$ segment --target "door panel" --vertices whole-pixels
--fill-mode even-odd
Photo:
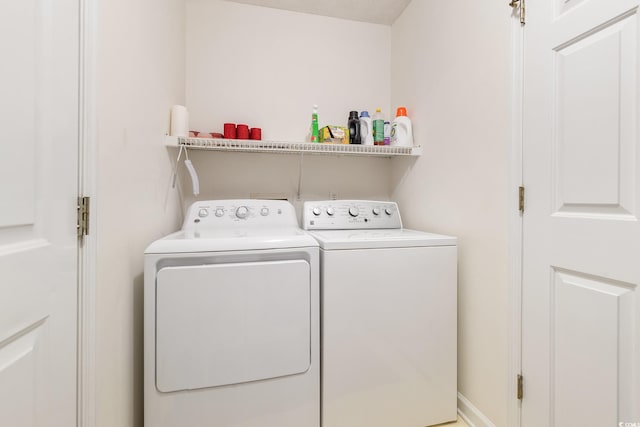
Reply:
[[[287,261],[253,262],[191,266],[165,267],[158,271],[156,286],[156,383],[159,391],[168,392],[237,384],[303,373],[309,369],[311,362],[311,302],[310,265],[305,259]]]
[[[640,355],[640,261],[640,228],[638,206],[640,191],[638,124],[639,75],[638,58],[638,0],[528,2],[524,47],[523,181],[526,188],[526,207],[523,217],[522,365],[524,381],[521,421],[523,427],[565,426],[576,425],[592,427],[617,426],[619,422],[640,423],[640,370],[637,365]]]
[[[556,210],[561,214],[592,216],[605,215],[622,215],[625,220],[634,210],[635,171],[634,148],[637,98],[632,95],[636,92],[636,82],[633,71],[636,63],[637,38],[636,17],[632,15],[609,23],[605,26],[588,32],[554,50],[556,74],[554,84],[556,95],[554,133],[555,147],[553,160],[555,164],[553,188],[555,192]]]
[[[0,18],[0,51],[3,57],[0,84],[0,117],[11,119],[6,122],[3,118],[3,142],[0,146],[0,159],[12,159],[0,168],[0,182],[12,184],[0,186],[0,200],[11,200],[0,211],[0,234],[4,227],[33,225],[35,209],[35,164],[33,160],[35,155],[36,107],[36,77],[40,72],[37,67],[37,58],[39,47],[38,40],[41,36],[42,18],[39,13],[38,0],[28,0],[13,2],[5,0],[1,2],[3,14]]]
[[[552,276],[551,315],[551,347],[552,363],[551,367],[553,412],[553,421],[550,425],[563,426],[577,425],[614,426],[618,423],[618,409],[630,415],[629,402],[618,404],[618,396],[630,396],[633,390],[629,388],[628,375],[632,370],[629,357],[633,342],[628,330],[634,317],[632,285],[598,277],[591,277],[578,273],[555,269]],[[576,387],[576,384],[594,383],[597,387]]]
[[[2,57],[0,77],[0,198],[2,205],[0,212],[0,426],[70,427],[76,424],[77,242],[75,227],[78,172],[78,96],[79,1],[75,0],[46,1],[42,0],[9,1],[0,0],[0,50]]]
[[[41,339],[44,326],[45,318],[24,330],[0,343],[0,412],[5,419],[12,420],[12,425],[21,426],[34,426],[37,390],[38,368],[38,360],[41,356],[39,352],[42,343]]]

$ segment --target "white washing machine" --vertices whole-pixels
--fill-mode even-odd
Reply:
[[[322,427],[420,427],[454,421],[457,416],[457,253],[456,238],[404,229],[395,202],[351,201],[305,202],[303,214],[303,225],[320,243],[321,276]]]
[[[246,200],[199,201],[190,207],[182,230],[153,243],[145,250],[144,317],[144,407],[146,427],[302,427],[320,427],[319,294],[319,251],[317,242],[300,228],[293,205],[284,201]]]

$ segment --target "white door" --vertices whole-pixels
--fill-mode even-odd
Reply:
[[[525,28],[523,178],[526,191],[525,212],[523,218],[523,289],[522,369],[524,384],[521,419],[523,427],[611,427],[640,424],[640,221],[639,66],[638,0],[549,0],[528,2]]]
[[[70,427],[76,425],[77,243],[75,227],[78,167],[78,52],[79,17],[78,0],[0,0],[0,427]]]

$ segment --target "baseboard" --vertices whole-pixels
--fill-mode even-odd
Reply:
[[[479,410],[466,398],[462,394],[458,393],[458,413],[461,418],[467,423],[469,427],[496,427],[494,423]]]

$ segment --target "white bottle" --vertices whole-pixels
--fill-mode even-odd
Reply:
[[[360,115],[360,125],[361,145],[374,145],[373,132],[372,124],[372,120],[367,111],[362,111]]]
[[[413,147],[413,137],[411,120],[407,116],[406,107],[398,107],[396,117],[393,122],[391,132],[391,138],[390,145],[394,146]]]

